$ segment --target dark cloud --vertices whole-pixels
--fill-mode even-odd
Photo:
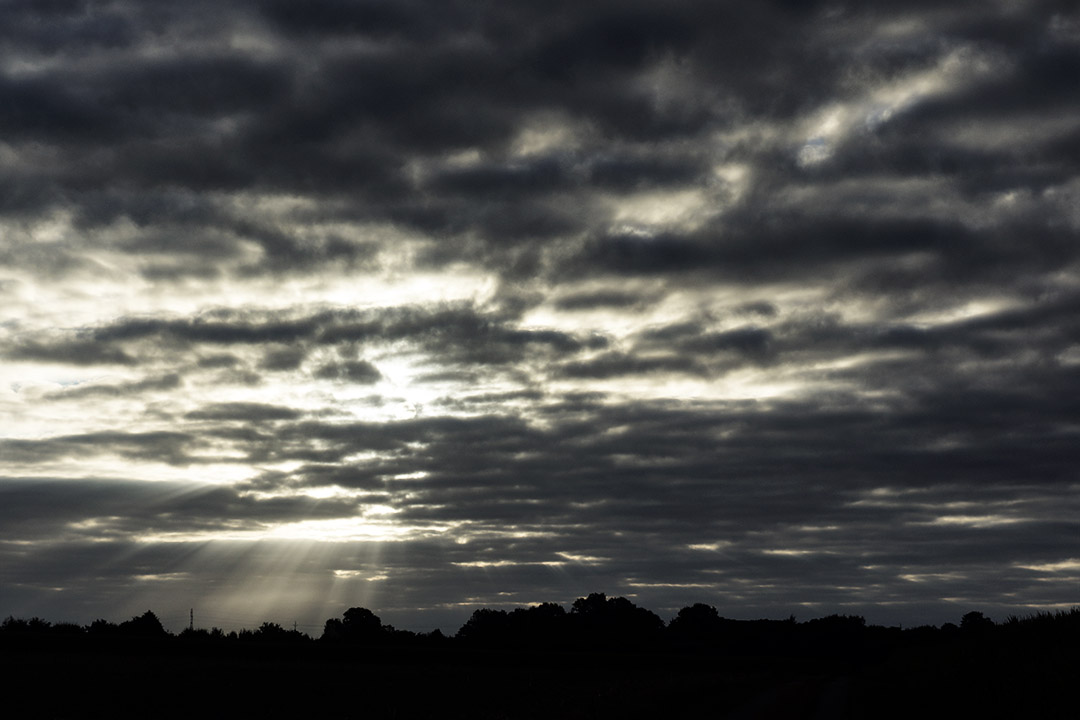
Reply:
[[[520,360],[537,351],[563,357],[583,350],[604,348],[608,341],[598,333],[583,335],[554,330],[523,328],[502,313],[486,312],[464,303],[439,307],[410,306],[366,311],[335,309],[294,317],[279,313],[215,311],[181,321],[150,318],[126,318],[90,331],[80,331],[76,337],[23,343],[8,350],[9,357],[81,364],[110,363],[134,364],[137,360],[121,347],[137,355],[163,343],[179,348],[226,346],[267,346],[260,367],[273,371],[296,370],[309,354],[303,343],[319,346],[345,346],[354,343],[375,345],[406,341],[446,363],[503,364]],[[359,365],[352,371],[342,364],[325,371],[331,376],[354,373],[374,377]]]
[[[562,310],[590,310],[600,308],[631,308],[642,304],[647,301],[639,293],[615,291],[597,291],[577,293],[559,298],[555,301],[555,306]]]
[[[196,461],[188,454],[188,450],[203,444],[202,440],[186,433],[167,431],[135,432],[105,431],[47,438],[33,440],[7,439],[0,441],[0,447],[12,462],[27,463],[41,463],[55,460],[113,454],[121,458],[132,460],[158,461],[178,465],[185,465]]]
[[[382,373],[370,362],[360,360],[341,363],[334,363],[321,366],[314,372],[317,378],[338,380],[361,384],[372,384],[379,381],[382,377]]]
[[[6,356],[13,360],[18,360],[85,365],[107,364],[112,365],[131,365],[137,363],[133,357],[107,342],[103,343],[90,339],[74,338],[73,339],[45,342],[33,340],[17,344],[6,351]]]
[[[404,36],[415,39],[435,30],[432,24],[443,21],[454,11],[442,9],[442,17],[434,18],[433,8],[425,7],[423,3],[403,2],[389,2],[385,0],[363,0],[359,2],[347,2],[343,0],[318,0],[301,9],[294,4],[283,0],[268,0],[257,4],[259,8],[280,32],[289,34],[334,36],[339,35],[363,36],[375,38],[391,38]]]
[[[113,542],[127,541],[139,535],[176,533],[181,534],[210,530],[253,530],[275,520],[306,518],[332,518],[351,514],[355,507],[353,503],[299,497],[258,499],[250,495],[243,495],[231,488],[208,486],[194,489],[186,485],[147,483],[101,479],[90,482],[49,479],[35,481],[5,478],[0,494],[5,498],[3,542],[52,539],[74,542],[96,537]]]
[[[702,375],[708,371],[699,363],[688,357],[674,355],[652,356],[634,356],[615,352],[603,354],[589,360],[566,363],[560,369],[561,374],[569,377],[602,379],[626,375],[656,373],[686,373]]]
[[[269,370],[281,371],[294,370],[300,366],[304,360],[307,354],[305,349],[297,347],[288,347],[275,350],[271,350],[266,353],[261,364],[262,368]]]
[[[233,367],[239,363],[239,359],[230,354],[221,353],[217,353],[203,357],[198,360],[198,366],[201,368],[229,368]],[[291,363],[287,364],[286,369],[295,368],[299,363],[294,364]]]
[[[187,413],[186,419],[199,420],[258,422],[281,420],[296,420],[301,415],[296,410],[287,407],[256,403],[217,403],[199,410]]]

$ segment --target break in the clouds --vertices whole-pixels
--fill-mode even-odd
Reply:
[[[235,626],[299,619],[309,626],[361,604],[406,627],[454,629],[473,607],[567,600],[593,590],[628,596],[665,614],[700,600],[733,617],[865,613],[872,621],[943,622],[976,607],[996,616],[1080,602],[1080,479],[1077,475],[1080,407],[1080,16],[1069,2],[845,3],[268,1],[183,3],[63,0],[2,4],[0,32],[0,613],[84,621],[153,609],[179,627],[191,606],[206,623]]]

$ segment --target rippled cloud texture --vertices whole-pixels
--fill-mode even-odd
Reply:
[[[626,596],[664,615],[702,600],[731,618],[864,612],[872,622],[943,622],[976,607],[995,617],[1080,602],[1080,92],[1080,17],[1073,2],[862,3],[345,1],[162,2],[54,0],[0,4],[0,613],[83,621],[155,609],[178,630],[192,606],[204,624],[317,623],[361,604],[403,627],[455,629],[473,607],[569,600],[593,590]]]

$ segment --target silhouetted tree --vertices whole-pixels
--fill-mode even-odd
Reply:
[[[994,623],[991,619],[987,618],[981,612],[973,611],[965,614],[961,619],[960,630],[964,632],[973,633],[982,633],[994,627]]]
[[[154,613],[148,610],[144,613],[120,624],[119,628],[119,632],[124,635],[133,637],[152,638],[162,638],[168,636],[160,621]]]
[[[51,622],[35,616],[30,619],[27,625],[29,630],[33,632],[47,632],[52,626]]]
[[[554,648],[564,645],[568,640],[569,627],[566,610],[561,606],[554,603],[543,603],[538,605],[513,610],[508,616],[508,632],[515,645],[533,647]]]
[[[657,642],[664,628],[664,623],[658,616],[646,609],[638,607],[625,598],[619,597],[608,599],[604,593],[593,593],[584,598],[579,598],[573,603],[571,611],[573,629],[586,645],[601,648],[621,648],[646,646]]]
[[[320,639],[329,642],[346,642],[354,644],[359,644],[377,642],[384,639],[384,631],[380,618],[368,609],[360,607],[354,607],[344,611],[342,619],[328,619],[324,625],[323,633]]]
[[[287,632],[281,625],[271,622],[263,622],[257,630],[253,633],[256,639],[263,640],[279,640],[283,639]]]
[[[87,628],[87,634],[92,637],[98,640],[114,637],[119,634],[119,626],[114,623],[99,618],[93,621]]]
[[[505,645],[508,640],[509,619],[506,611],[482,608],[474,611],[470,618],[459,630],[456,637],[468,643],[483,645]]]
[[[209,642],[211,635],[208,630],[201,628],[185,628],[179,633],[178,638],[187,642]]]
[[[860,616],[834,615],[813,619],[798,626],[798,648],[800,652],[816,656],[853,657],[860,655],[863,651],[867,635],[865,619]]]
[[[54,635],[66,636],[68,637],[82,635],[85,631],[83,627],[74,623],[66,622],[61,622],[53,625],[51,631]]]
[[[450,640],[442,632],[440,629],[437,628],[428,633],[419,635],[418,639],[422,640],[425,644],[440,646],[445,644]]]
[[[724,623],[715,607],[701,603],[697,603],[692,606],[682,608],[669,624],[667,628],[667,635],[676,646],[687,647],[714,647],[720,644]]]
[[[27,632],[29,628],[28,622],[23,619],[14,618],[13,616],[7,616],[0,625],[0,632],[7,634],[19,634]]]
[[[343,625],[347,634],[362,637],[368,637],[378,635],[382,630],[382,624],[380,618],[368,609],[360,607],[353,607],[343,612]]]

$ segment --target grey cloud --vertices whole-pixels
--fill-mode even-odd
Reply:
[[[200,368],[212,369],[219,368],[230,368],[235,366],[241,361],[233,355],[225,353],[217,353],[199,358],[197,363]],[[289,364],[289,368],[295,367],[296,365]]]
[[[454,16],[453,3],[447,3],[438,15],[422,3],[410,2],[387,2],[383,0],[363,0],[359,2],[345,2],[341,0],[317,0],[301,10],[291,3],[280,0],[265,0],[256,4],[267,18],[282,32],[287,34],[336,36],[341,35],[355,35],[378,38],[394,38],[404,36],[412,38],[423,37],[435,30],[437,25]]]
[[[545,158],[538,161],[517,166],[472,167],[445,171],[428,182],[426,186],[438,193],[450,195],[482,196],[486,198],[518,199],[522,196],[551,193],[557,190],[567,191],[573,189],[574,181],[568,170],[555,160]]]
[[[777,307],[771,303],[762,301],[744,304],[738,307],[738,312],[749,315],[756,315],[764,317],[773,317],[777,315],[778,311]]]
[[[218,530],[258,530],[266,523],[299,518],[320,519],[352,516],[355,511],[355,503],[333,500],[315,500],[303,497],[282,497],[259,499],[238,493],[234,488],[207,486],[194,488],[184,484],[168,484],[97,479],[89,482],[57,479],[33,479],[5,478],[0,489],[4,502],[3,542],[57,540],[72,542],[98,537],[113,542],[129,541],[141,535],[174,533],[185,534]]]
[[[143,380],[114,384],[97,383],[74,386],[48,395],[49,399],[71,400],[89,397],[117,397],[132,396],[149,391],[167,391],[174,390],[182,386],[182,380],[180,375],[176,373],[171,373],[163,376],[147,378]]]
[[[837,93],[843,95],[847,56],[823,38],[855,38],[911,11],[881,6],[874,13],[758,5],[751,11],[723,4],[687,2],[658,8],[605,4],[559,13],[526,6],[480,9],[473,6],[328,2],[298,14],[278,2],[216,9],[190,27],[163,10],[122,7],[113,13],[127,25],[182,29],[244,26],[261,12],[270,23],[262,30],[290,34],[301,49],[321,58],[324,38],[356,33],[388,40],[374,52],[328,55],[315,77],[301,79],[299,65],[232,52],[162,59],[150,65],[89,70],[93,100],[62,71],[33,80],[9,80],[9,129],[50,134],[58,143],[97,142],[107,148],[54,179],[42,202],[65,198],[90,216],[104,198],[86,189],[103,183],[133,197],[132,188],[234,189],[255,187],[350,196],[352,212],[369,219],[388,218],[423,230],[455,235],[480,230],[486,243],[496,246],[510,239],[557,242],[564,235],[597,229],[583,206],[566,213],[563,203],[538,203],[538,197],[556,191],[703,186],[710,154],[632,147],[634,141],[672,140],[750,120],[783,121],[795,112],[809,112]],[[841,227],[810,232],[815,241],[770,248],[719,246],[708,238],[678,238],[640,245],[620,237],[604,238],[575,261],[618,272],[675,272],[704,266],[747,269],[747,261],[791,255],[797,249],[853,234]],[[979,38],[1023,56],[1019,76],[1043,78],[1044,97],[1061,95],[1046,68],[1069,63],[1068,46],[1039,50],[1033,41],[1009,39],[1044,32],[1051,13],[1034,8],[1023,28],[1004,18],[974,19],[962,10],[939,14],[925,37]],[[508,161],[499,154],[527,114],[554,108],[632,140],[628,148],[611,141],[567,155]],[[295,271],[316,262],[369,261],[375,250],[330,237],[310,245],[242,214],[226,224],[265,248],[265,264],[235,269],[244,273]],[[709,85],[724,99],[694,110],[684,96],[664,103],[648,96],[637,74],[670,59],[693,88]],[[406,159],[468,146],[492,150],[490,159],[472,168],[442,171],[416,189],[405,175]],[[880,51],[859,51],[893,75],[921,67],[943,53],[939,42],[884,42]],[[874,146],[902,151],[862,160],[862,167],[904,171],[900,162],[921,155],[886,136]],[[501,257],[496,247],[483,247],[476,258],[515,273],[536,273],[541,266]],[[227,138],[180,121],[185,114],[208,122],[223,116],[242,118]],[[184,265],[156,263],[147,267],[148,276],[162,281],[183,276]],[[745,217],[745,235],[756,238],[768,228],[755,209]],[[886,133],[913,120],[931,104],[923,103],[886,126]],[[924,156],[941,158],[944,147],[923,140]],[[825,263],[844,258],[826,247],[814,251]],[[888,228],[876,228],[858,242],[867,247]],[[209,242],[228,254],[234,241],[223,237]],[[927,236],[927,227],[900,230],[911,239]],[[772,161],[767,151],[750,150],[749,161]],[[461,42],[418,42],[432,33]],[[368,139],[358,144],[349,134],[358,127]],[[807,220],[796,213],[789,222],[800,229]],[[776,189],[761,179],[758,194]],[[106,133],[129,133],[129,143]],[[105,166],[104,175],[79,177]],[[473,201],[486,195],[487,210]]]
[[[6,136],[18,141],[38,141],[50,139],[66,141],[95,141],[117,139],[119,132],[111,123],[112,118],[106,110],[72,89],[54,86],[41,80],[32,79],[22,80],[0,77],[0,101],[4,110],[0,112],[0,128]]]
[[[658,373],[687,373],[695,375],[708,375],[707,369],[693,359],[676,355],[652,356],[635,356],[612,352],[588,360],[566,363],[559,368],[561,374],[568,377],[585,378],[608,378],[628,375]]]
[[[555,306],[562,310],[589,310],[599,308],[631,308],[642,304],[646,301],[640,293],[615,291],[597,291],[593,292],[582,292],[569,295],[559,298],[555,301]]]
[[[720,332],[705,331],[696,323],[689,322],[650,330],[643,333],[640,342],[645,347],[653,346],[668,349],[676,348],[682,351],[681,356],[696,355],[705,357],[730,351],[740,356],[760,362],[768,360],[774,353],[775,339],[771,330],[751,325]]]
[[[203,444],[202,439],[182,432],[164,431],[132,432],[112,431],[104,431],[31,440],[17,439],[0,439],[0,447],[7,458],[14,462],[35,463],[98,455],[112,454],[132,460],[160,461],[175,465],[186,465],[196,461],[189,455],[188,450]]]
[[[72,48],[119,48],[131,45],[136,39],[138,30],[129,18],[115,8],[97,8],[91,13],[84,2],[46,2],[40,3],[16,2],[6,4],[2,14],[5,42],[24,50],[28,49],[44,54],[53,54]]]
[[[684,155],[668,151],[651,156],[615,155],[598,158],[589,169],[589,181],[591,185],[623,191],[640,190],[660,187],[700,185],[708,169],[704,157]]]
[[[333,363],[322,366],[315,371],[315,376],[319,378],[346,381],[361,384],[372,384],[378,382],[382,377],[382,373],[370,362],[359,360],[340,363]]]
[[[295,369],[303,360],[306,350],[301,346],[279,346],[302,342],[320,345],[338,345],[360,342],[377,343],[407,340],[444,362],[457,363],[501,364],[524,358],[526,351],[546,351],[558,356],[570,355],[585,349],[598,349],[606,346],[606,339],[598,333],[583,337],[561,331],[517,328],[510,318],[483,312],[464,304],[442,306],[385,308],[371,311],[328,310],[293,319],[275,314],[211,313],[189,320],[128,319],[96,329],[91,335],[102,345],[137,342],[156,337],[188,344],[225,345],[265,344],[278,347],[268,350],[262,366],[273,371]]]
[[[195,411],[186,414],[185,418],[192,420],[261,422],[279,420],[294,420],[301,416],[299,412],[291,408],[261,403],[216,403]]]
[[[79,337],[55,342],[30,341],[17,344],[6,351],[5,355],[12,360],[30,360],[42,362],[52,362],[79,365],[111,364],[118,365],[132,365],[137,363],[132,356],[108,343],[101,343]]]
[[[294,370],[300,366],[306,357],[307,351],[303,348],[297,346],[268,351],[262,359],[261,367],[265,369],[279,371]]]

